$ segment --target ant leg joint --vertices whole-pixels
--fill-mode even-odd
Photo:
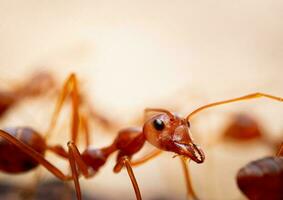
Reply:
[[[127,159],[124,155],[123,157],[119,158],[117,163],[116,164],[113,169],[114,173],[119,173],[122,169],[124,166],[126,162],[126,158]]]
[[[67,146],[75,145],[74,144],[74,142],[73,141],[69,141],[67,144]]]

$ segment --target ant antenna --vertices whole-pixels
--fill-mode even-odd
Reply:
[[[220,101],[208,104],[200,107],[191,112],[186,118],[187,121],[189,121],[192,117],[193,116],[199,112],[209,108],[212,107],[224,104],[226,104],[239,101],[248,100],[257,98],[261,98],[263,97],[278,101],[283,101],[283,98],[263,93],[253,93],[241,97],[230,99],[222,101]]]

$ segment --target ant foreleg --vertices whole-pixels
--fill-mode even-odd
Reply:
[[[188,167],[185,159],[182,156],[181,160],[184,174],[187,188],[188,195],[192,197],[196,200],[198,200],[199,199],[196,194],[192,186],[191,180]],[[138,166],[145,163],[146,162],[158,156],[162,153],[162,151],[155,149],[155,150],[147,154],[142,157],[137,159],[138,160],[133,160],[129,163],[131,163],[131,166]],[[117,171],[120,170],[120,165],[116,165],[118,166],[114,169]]]
[[[135,177],[134,173],[132,169],[130,159],[126,156],[121,157],[118,161],[118,162],[114,168],[114,172],[116,173],[120,172],[123,166],[125,165],[129,176],[131,180],[132,184],[133,185],[136,196],[136,199],[138,200],[142,200],[142,199],[138,184]]]
[[[240,101],[252,99],[259,98],[263,97],[271,99],[278,101],[283,101],[283,98],[263,93],[253,93],[251,94],[250,94],[240,97],[226,100],[213,103],[208,104],[200,107],[195,110],[189,114],[186,118],[187,120],[191,119],[191,117],[197,113],[206,109],[212,107],[216,106],[230,103]]]
[[[187,160],[186,158],[182,157],[180,158],[182,165],[182,167],[185,178],[186,185],[187,189],[187,194],[189,198],[190,196],[195,200],[199,200],[199,199],[196,194],[193,188],[191,179],[189,169],[186,162]]]
[[[156,157],[162,153],[162,151],[160,150],[154,149],[156,150],[154,150],[151,152],[147,154],[142,157],[137,159],[138,160],[132,160],[131,163],[132,166],[138,166],[145,163],[146,162]]]

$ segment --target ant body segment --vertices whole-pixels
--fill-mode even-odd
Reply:
[[[272,148],[274,152],[276,152],[279,146],[278,142],[274,140],[269,137],[268,136],[258,120],[254,116],[244,113],[237,113],[235,116],[234,114],[231,122],[230,122],[223,132],[222,136],[223,137],[218,140],[224,139],[225,141],[238,142],[242,144],[246,142],[257,141],[259,141],[265,144],[271,148]]]
[[[262,200],[266,199],[279,200],[283,199],[283,143],[282,143],[278,152],[275,157],[270,156],[250,162],[239,170],[237,176],[237,183],[240,190],[251,200]]]
[[[241,113],[240,113],[233,116],[232,120],[225,130],[223,136],[226,139],[230,139],[240,141],[249,141],[255,139],[262,139],[264,135],[264,134],[256,119],[255,119],[251,116],[247,114]]]
[[[256,93],[228,100],[213,103],[205,105],[191,112],[187,117],[183,118],[176,115],[167,110],[156,108],[146,109],[145,113],[153,112],[157,114],[149,118],[142,127],[124,129],[119,132],[113,143],[106,147],[93,149],[89,145],[89,135],[87,127],[87,118],[83,116],[80,110],[80,104],[81,100],[79,96],[76,78],[73,73],[67,80],[60,95],[55,111],[53,115],[48,133],[52,130],[55,125],[63,103],[69,93],[72,100],[72,106],[71,141],[67,142],[68,152],[60,145],[51,146],[46,143],[46,140],[50,135],[43,137],[34,130],[26,127],[0,130],[0,135],[2,138],[0,142],[0,155],[10,155],[5,157],[0,157],[0,170],[7,173],[17,173],[29,171],[40,164],[61,180],[65,181],[70,180],[74,181],[78,199],[81,200],[81,192],[78,177],[81,173],[86,178],[92,178],[106,162],[108,158],[112,153],[117,152],[117,161],[113,171],[118,174],[125,165],[134,188],[137,200],[142,199],[138,185],[131,166],[140,165],[157,156],[163,151],[169,151],[181,156],[187,184],[188,193],[196,199],[196,195],[193,193],[187,169],[186,160],[189,159],[197,163],[203,163],[205,158],[204,153],[200,147],[196,145],[190,133],[190,120],[195,114],[208,108],[237,101],[250,99],[264,97],[279,101],[283,101],[281,98],[261,93]],[[72,174],[71,176],[63,174],[64,173],[45,159],[44,155],[47,150],[51,150],[58,155],[69,160]],[[86,146],[85,150],[81,154],[76,145],[77,141],[80,121],[85,130]],[[132,160],[132,157],[141,150],[146,141],[158,149],[148,154],[137,160]],[[6,163],[12,163],[5,167]]]

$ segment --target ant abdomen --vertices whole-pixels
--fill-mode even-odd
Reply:
[[[0,170],[9,173],[20,173],[28,171],[38,166],[38,162],[24,152],[13,144],[9,142],[4,138],[0,137]],[[5,131],[18,140],[26,144],[42,155],[44,155],[46,149],[46,145],[45,141],[42,136],[32,129],[27,127],[20,127],[16,128],[8,128],[3,130]]]
[[[246,165],[245,167],[241,168],[237,175],[237,182],[240,189],[249,199],[254,200],[261,200],[266,199],[279,200],[283,199],[283,157],[265,157],[267,158],[260,159],[252,162]]]

